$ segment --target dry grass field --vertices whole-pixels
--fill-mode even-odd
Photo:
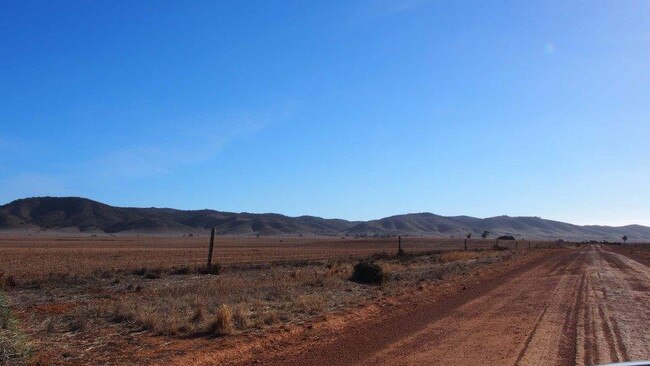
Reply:
[[[216,237],[213,261],[220,265],[208,273],[205,266],[209,238],[112,237],[98,238],[0,238],[0,270],[2,277],[0,295],[0,365],[124,365],[242,365],[254,362],[267,365],[302,364],[306,365],[393,364],[422,364],[431,359],[468,365],[482,359],[491,364],[594,364],[644,358],[650,355],[647,338],[640,327],[647,322],[649,248],[644,245],[557,245],[549,242],[503,241],[472,239],[464,251],[464,239],[402,238],[403,255],[397,253],[397,238],[261,238]]]
[[[42,279],[53,274],[90,274],[96,271],[132,270],[144,267],[165,269],[187,266],[200,266],[206,263],[208,243],[208,237],[36,237],[0,237],[0,271],[5,271],[7,276],[12,276],[18,280],[33,280]],[[214,261],[226,266],[248,264],[274,264],[295,260],[311,261],[337,258],[364,257],[377,253],[394,253],[397,249],[397,238],[358,238],[322,237],[309,238],[295,237],[218,237],[215,241]],[[406,237],[402,239],[404,250],[413,253],[441,250],[461,250],[464,245],[464,239],[413,237]],[[500,241],[499,246],[525,248],[539,246],[548,246],[549,242],[527,241]],[[469,239],[468,244],[469,249],[489,249],[495,244],[495,240]]]
[[[528,254],[528,242],[500,242],[501,250],[476,250],[493,248],[494,240],[469,240],[469,251],[463,251],[464,239],[403,238],[402,245],[407,255],[397,256],[397,238],[368,239],[336,238],[255,238],[216,237],[214,261],[220,264],[221,272],[217,275],[201,274],[207,252],[208,238],[24,238],[0,238],[0,271],[4,271],[3,284],[13,318],[30,340],[14,346],[28,347],[33,355],[26,361],[35,364],[119,364],[153,362],[189,351],[187,343],[263,334],[274,331],[308,327],[326,315],[348,311],[360,305],[424,288],[428,285],[456,275],[465,275],[481,267],[493,265]],[[385,281],[379,286],[361,284],[350,280],[360,259],[370,260],[381,267]],[[550,244],[532,242],[531,247]],[[506,250],[505,244],[512,249],[516,246],[521,250]]]

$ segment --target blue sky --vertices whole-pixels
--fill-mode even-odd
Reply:
[[[650,151],[650,1],[505,1],[347,0],[343,1],[54,1],[3,1],[0,5],[0,204],[31,195],[79,195],[115,205],[304,214],[351,219],[372,219],[394,214],[426,211],[446,215],[531,215],[583,224],[650,224]]]

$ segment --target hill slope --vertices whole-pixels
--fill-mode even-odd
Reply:
[[[211,210],[179,210],[164,208],[124,208],[111,206],[84,198],[70,197],[61,198],[53,197],[40,197],[17,200],[0,207],[0,230],[21,230],[28,229],[75,232],[136,233],[162,234],[169,233],[188,233],[203,232],[214,226],[219,234],[242,235],[256,235],[312,234],[317,235],[338,234],[355,224],[344,220],[328,219],[308,216],[292,217],[276,214],[258,214],[222,212]]]
[[[619,227],[597,226],[581,226],[533,217],[517,217],[501,216],[483,219],[466,216],[447,217],[428,213],[422,213],[393,216],[371,221],[357,222],[335,219],[326,219],[310,216],[290,217],[278,214],[261,214],[222,212],[213,210],[180,210],[165,208],[128,208],[111,206],[84,198],[70,197],[40,197],[16,200],[0,207],[0,231],[11,231],[46,230],[50,232],[146,234],[164,235],[169,234],[204,233],[213,226],[220,235],[399,235],[450,236],[462,237],[468,233],[478,236],[484,230],[490,231],[492,237],[503,235],[512,235],[518,238],[581,240],[589,239],[615,241],[625,234],[633,241],[650,241],[650,228],[638,225]]]
[[[645,241],[650,240],[650,228],[638,225],[630,225],[621,227],[599,226],[581,226],[557,221],[542,219],[538,217],[517,217],[501,216],[482,219],[465,216],[446,217],[428,213],[413,214],[393,216],[377,220],[362,222],[345,231],[349,234],[360,234],[379,235],[383,234],[402,235],[416,235],[451,236],[462,237],[470,232],[476,238],[485,230],[489,232],[492,238],[503,235],[511,235],[517,238],[540,239],[589,240],[598,240],[619,241],[624,234],[632,241]]]

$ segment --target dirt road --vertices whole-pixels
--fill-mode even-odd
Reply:
[[[505,275],[438,301],[427,303],[422,301],[391,310],[369,322],[344,331],[298,351],[288,348],[276,353],[269,352],[269,359],[257,358],[260,364],[334,365],[477,365],[587,365],[629,360],[650,359],[650,268],[625,256],[604,250],[598,246],[587,246],[574,250],[559,250],[528,266],[511,271]]]

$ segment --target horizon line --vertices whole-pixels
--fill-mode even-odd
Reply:
[[[425,214],[429,214],[445,218],[452,218],[465,217],[484,220],[502,217],[515,218],[532,218],[568,224],[583,227],[604,227],[621,228],[633,226],[650,227],[650,226],[634,223],[621,225],[619,224],[580,224],[554,219],[544,218],[540,216],[532,215],[524,215],[520,216],[514,215],[504,215],[506,214],[485,217],[481,217],[462,214],[460,215],[443,215],[434,213],[429,211],[415,212],[411,212],[399,214],[395,214],[373,219],[346,219],[338,217],[326,217],[309,214],[298,215],[294,216],[277,212],[222,211],[213,208],[183,209],[171,207],[141,206],[123,206],[110,204],[102,201],[86,197],[78,196],[33,196],[31,197],[18,198],[1,205],[0,207],[6,206],[17,201],[24,200],[45,198],[66,199],[83,199],[117,208],[152,209],[169,209],[181,211],[212,211],[224,213],[241,214],[266,215],[270,214],[275,215],[279,215],[291,218],[308,217],[314,217],[329,220],[341,220],[351,222],[364,222],[377,221],[388,218],[400,216]]]

